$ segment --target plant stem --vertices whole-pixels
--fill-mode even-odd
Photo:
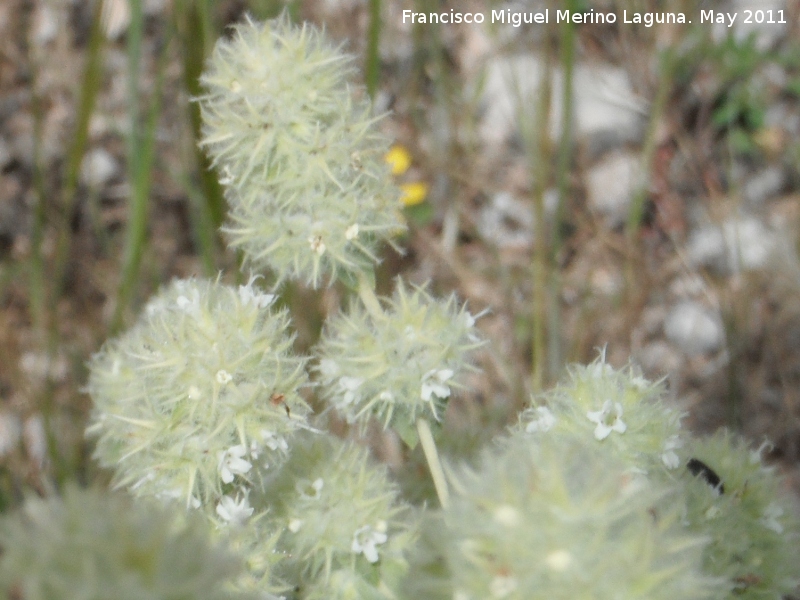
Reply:
[[[431,474],[440,504],[443,509],[447,509],[449,505],[449,492],[437,449],[429,424],[425,419],[419,418],[416,422],[417,431]]]
[[[376,295],[375,295],[373,282],[369,280],[366,274],[361,271],[358,275],[358,293],[360,298],[372,317],[378,319],[383,318],[384,314]]]

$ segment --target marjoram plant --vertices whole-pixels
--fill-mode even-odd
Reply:
[[[398,282],[391,298],[376,297],[373,271],[382,247],[404,230],[399,197],[384,158],[389,147],[363,89],[351,83],[354,61],[311,26],[294,26],[284,17],[264,24],[247,20],[217,45],[202,77],[203,143],[219,175],[231,211],[222,232],[254,272],[243,286],[198,278],[172,281],[147,303],[134,327],[104,345],[91,361],[87,390],[95,404],[88,433],[96,442],[95,456],[131,498],[68,491],[63,501],[32,501],[0,526],[0,585],[7,596],[35,600],[114,597],[180,600],[216,598],[223,581],[228,598],[521,600],[540,599],[776,599],[794,590],[799,574],[797,515],[759,454],[725,433],[700,441],[681,428],[681,414],[662,401],[662,390],[630,368],[618,372],[601,357],[589,366],[572,368],[567,379],[520,414],[517,424],[467,465],[452,458],[445,473],[436,443],[448,402],[475,368],[470,355],[484,343],[472,314],[453,297],[436,299],[427,287]],[[294,279],[315,288],[339,282],[354,292],[347,307],[328,319],[311,357],[297,355],[289,313],[257,284],[262,277],[276,285]],[[411,449],[421,444],[437,494],[421,505],[406,500],[387,468],[373,460],[362,440],[374,424],[393,431]],[[343,440],[329,431],[334,411],[350,432]],[[220,552],[222,542],[241,558],[242,573]]]

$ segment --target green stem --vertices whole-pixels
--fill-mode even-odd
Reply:
[[[378,89],[380,70],[380,56],[379,49],[381,22],[381,0],[370,0],[369,5],[369,12],[370,18],[368,32],[365,71],[365,77],[367,90],[369,95],[373,100]]]
[[[375,295],[373,282],[369,280],[368,276],[361,271],[358,275],[358,294],[363,303],[372,317],[378,319],[383,318],[384,312],[376,295]]]
[[[449,492],[435,442],[428,422],[424,419],[420,418],[416,422],[417,431],[431,474],[440,504],[443,509],[447,509],[449,505]]]

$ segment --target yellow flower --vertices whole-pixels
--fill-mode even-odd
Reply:
[[[428,185],[423,182],[414,182],[403,184],[400,187],[403,193],[401,200],[405,206],[414,206],[421,203],[426,199],[428,192]]]
[[[385,156],[385,160],[391,167],[391,173],[395,176],[401,175],[407,171],[411,164],[412,160],[411,155],[405,147],[401,145],[393,145]]]

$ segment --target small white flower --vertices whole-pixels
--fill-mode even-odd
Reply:
[[[451,392],[450,387],[445,383],[452,378],[454,371],[450,369],[442,369],[440,370],[433,370],[429,371],[423,376],[421,388],[421,398],[425,401],[431,401],[434,395],[441,399],[450,397]]]
[[[359,225],[356,223],[347,228],[345,232],[345,236],[348,241],[355,239],[359,233]]]
[[[664,451],[661,455],[662,462],[669,469],[677,469],[680,465],[680,458],[674,450],[682,447],[683,443],[678,435],[674,435],[667,439],[664,445]]]
[[[362,378],[344,376],[339,379],[339,386],[341,391],[344,392],[341,404],[348,405],[358,401],[360,396],[357,392],[358,388],[365,382]]]
[[[289,522],[288,527],[289,531],[293,533],[297,533],[301,528],[303,524],[303,519],[293,518]]]
[[[338,364],[335,360],[329,358],[325,358],[320,361],[319,368],[320,372],[326,380],[333,380],[340,374],[341,370]]]
[[[274,451],[280,450],[286,452],[288,449],[288,444],[284,438],[266,429],[262,429],[260,432],[265,445],[271,450]]]
[[[246,496],[240,498],[234,499],[229,496],[224,495],[216,507],[216,513],[225,521],[235,525],[241,525],[253,514],[254,510],[250,505]]]
[[[364,554],[365,558],[371,563],[376,563],[379,559],[378,551],[376,546],[384,543],[389,539],[385,531],[387,525],[383,522],[379,522],[375,528],[368,525],[359,528],[354,534],[351,549],[356,554]]]
[[[515,577],[508,575],[498,575],[492,580],[489,587],[489,591],[492,598],[500,599],[505,598],[514,592],[518,586],[518,582]]]
[[[199,400],[202,396],[200,389],[196,385],[191,385],[188,389],[187,393],[189,400]]]
[[[196,315],[200,310],[200,304],[199,293],[197,289],[191,289],[191,299],[184,295],[180,295],[176,300],[176,302],[178,309],[187,314]]]
[[[219,179],[219,183],[224,186],[227,186],[233,183],[234,180],[229,167],[227,165],[222,168],[222,175]],[[236,84],[241,90],[241,86],[235,80],[232,84],[232,89]],[[234,89],[234,92],[239,91]]]
[[[246,285],[240,285],[238,288],[238,295],[243,306],[246,306],[251,303],[257,308],[265,308],[271,305],[275,299],[275,295],[262,293],[258,289],[253,287],[254,282],[260,276],[256,275],[257,276],[252,276]]]
[[[495,509],[493,516],[495,521],[507,527],[515,527],[520,521],[520,514],[518,510],[512,506],[507,504],[502,504]]]
[[[324,480],[318,477],[315,481],[310,483],[306,480],[297,484],[297,488],[300,494],[306,498],[314,500],[318,499],[321,495],[322,490],[324,487]]]
[[[764,512],[764,515],[760,521],[762,525],[778,534],[782,534],[784,530],[783,526],[780,522],[779,519],[783,516],[784,512],[783,508],[774,502],[767,506]]]
[[[567,550],[561,549],[552,552],[545,558],[545,562],[550,569],[559,572],[565,571],[573,563],[572,555]]]
[[[311,250],[321,256],[325,252],[326,248],[325,244],[322,240],[321,236],[310,236],[308,240]]]
[[[380,393],[378,397],[381,401],[388,402],[393,402],[394,400],[394,396],[390,391],[386,390],[385,390]]]
[[[232,377],[226,370],[222,369],[217,372],[215,377],[217,382],[221,385],[225,385],[231,381]]]
[[[602,409],[598,411],[589,411],[585,414],[589,420],[597,424],[593,434],[597,440],[604,440],[612,431],[616,431],[621,434],[626,431],[627,426],[622,420],[623,409],[621,403],[614,403],[610,400],[606,400],[603,405]],[[611,414],[613,409],[615,414]]]
[[[552,412],[547,407],[542,406],[534,408],[537,416],[537,417],[529,422],[524,430],[529,433],[540,432],[547,432],[555,425],[556,419]]]
[[[252,464],[243,458],[247,453],[247,448],[243,445],[236,445],[225,451],[219,453],[219,461],[218,466],[223,483],[231,483],[236,475],[243,475],[250,471]]]

